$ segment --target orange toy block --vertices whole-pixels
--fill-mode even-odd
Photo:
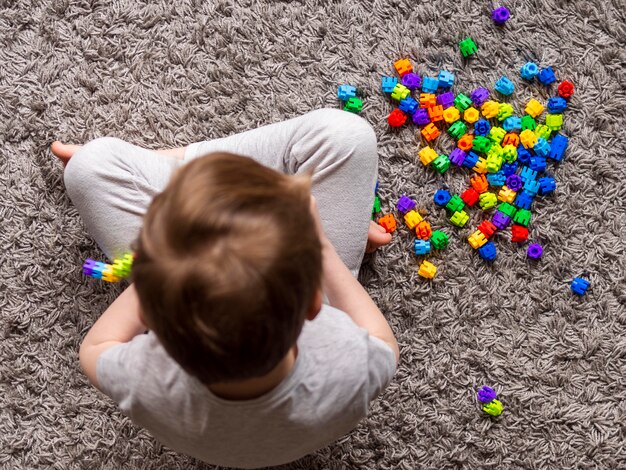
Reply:
[[[432,123],[437,122],[443,120],[443,106],[441,105],[437,105],[429,108],[428,109],[428,110],[429,117]]]
[[[413,71],[412,65],[408,59],[401,59],[394,62],[394,66],[398,73],[401,77]]]
[[[417,237],[423,240],[429,240],[432,234],[432,232],[431,225],[426,220],[422,220],[416,227],[415,229],[416,235]]]
[[[430,123],[424,127],[421,131],[422,134],[425,139],[430,142],[431,141],[437,138],[441,133],[439,129],[432,123]]]
[[[460,149],[466,152],[470,151],[472,149],[473,143],[473,135],[469,134],[465,134],[458,140],[457,145]]]
[[[483,174],[477,174],[470,178],[470,182],[473,188],[479,193],[483,193],[487,191],[489,185],[485,175]]]
[[[396,230],[397,226],[395,217],[391,214],[386,214],[378,220],[378,224],[383,227],[386,231],[388,233],[392,233]]]
[[[423,108],[430,108],[436,106],[437,102],[436,101],[436,95],[434,94],[426,93],[422,93],[419,95],[419,99],[420,107]]]
[[[519,135],[515,133],[507,133],[504,138],[501,144],[502,148],[506,145],[512,145],[516,147],[519,145],[520,141]]]

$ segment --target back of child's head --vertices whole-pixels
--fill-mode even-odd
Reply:
[[[206,384],[236,381],[263,375],[271,371],[295,344],[321,283],[321,245],[310,209],[310,177],[286,175],[265,167],[249,158],[223,153],[216,153],[194,160],[179,169],[164,191],[154,199],[146,214],[137,245],[133,276],[143,315],[148,327],[153,330],[166,350],[186,371]]]

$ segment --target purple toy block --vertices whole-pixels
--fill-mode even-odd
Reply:
[[[410,90],[414,90],[420,88],[422,84],[422,81],[420,76],[412,72],[411,72],[404,75],[401,80],[402,84]]]
[[[430,117],[429,117],[427,109],[422,108],[418,108],[413,115],[413,122],[418,125],[421,126],[425,125],[429,123],[430,123]]]
[[[513,191],[517,192],[518,191],[522,188],[523,184],[521,177],[516,174],[512,174],[506,178],[506,186]]]
[[[541,258],[543,253],[543,249],[541,245],[539,244],[531,244],[528,246],[527,253],[529,258],[534,259],[536,260]]]
[[[450,162],[460,167],[463,163],[464,162],[467,155],[463,150],[457,147],[450,153],[449,158]]]
[[[488,100],[490,96],[490,92],[486,88],[480,87],[482,88],[478,88],[471,93],[470,97],[473,103],[477,106],[482,106],[482,104]]]
[[[488,403],[492,401],[497,398],[497,394],[495,390],[490,387],[486,386],[484,386],[478,390],[477,395],[477,399],[482,403]]]
[[[438,104],[442,105],[444,109],[446,109],[454,105],[454,102],[455,96],[453,92],[447,92],[440,94],[437,96],[437,100]]]
[[[406,213],[413,209],[416,205],[416,202],[411,199],[405,195],[402,195],[398,201],[397,204],[397,210],[403,213]]]
[[[505,214],[499,211],[496,211],[492,218],[492,222],[498,229],[502,230],[506,228],[510,222],[511,218]]]
[[[95,260],[91,259],[87,259],[83,265],[83,274],[87,276],[92,276],[93,272],[93,268],[95,267],[97,262]]]
[[[494,9],[492,12],[492,18],[495,24],[500,25],[504,25],[506,21],[510,18],[510,14],[509,10],[505,7],[501,7]]]

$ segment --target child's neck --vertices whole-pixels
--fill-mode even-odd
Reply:
[[[257,377],[237,382],[212,384],[208,386],[209,390],[219,397],[230,400],[247,400],[257,398],[270,391],[280,384],[289,373],[294,366],[298,351],[296,346],[294,345],[276,367],[267,374],[261,377]]]

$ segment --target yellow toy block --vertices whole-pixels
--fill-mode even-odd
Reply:
[[[468,123],[472,124],[479,120],[480,116],[480,114],[478,110],[473,107],[471,107],[464,111],[464,120]]]
[[[415,210],[411,210],[404,215],[404,219],[405,223],[410,230],[414,230],[417,225],[423,220],[422,216],[417,212]]]
[[[526,129],[520,133],[520,140],[525,149],[532,149],[535,145],[537,141],[537,137],[533,131],[529,129]]]
[[[120,277],[116,276],[113,271],[113,267],[111,264],[107,264],[106,263],[105,268],[102,272],[102,279],[103,281],[112,282],[118,282],[120,281]]]
[[[484,234],[479,230],[477,230],[472,234],[468,237],[468,241],[472,247],[473,249],[477,249],[481,247],[488,242],[488,241]]]
[[[419,268],[418,274],[423,277],[428,279],[432,279],[435,275],[437,270],[436,266],[429,262],[425,260],[421,263],[421,264]]]
[[[484,103],[481,107],[481,111],[484,117],[488,119],[493,118],[497,116],[500,108],[500,103],[490,100]]]
[[[502,186],[498,194],[498,200],[512,204],[514,201],[517,193],[506,186]]]
[[[494,143],[500,144],[503,140],[506,134],[506,132],[503,128],[495,126],[490,129],[488,136],[489,139]]]
[[[459,120],[460,118],[460,113],[459,111],[456,107],[452,106],[448,108],[446,108],[443,112],[443,117],[446,123],[451,124]]]
[[[497,197],[494,193],[486,192],[479,195],[479,204],[482,210],[487,210],[492,208],[496,206],[498,201]]]
[[[466,212],[462,210],[463,211],[455,211],[450,218],[451,223],[452,223],[456,226],[461,228],[465,226],[465,225],[469,219],[469,215]]]
[[[418,153],[420,160],[420,161],[424,166],[428,165],[438,157],[438,155],[435,150],[431,147],[425,147]]]
[[[472,169],[474,171],[477,173],[481,173],[482,174],[487,173],[487,160],[480,156],[478,160]]]
[[[544,107],[540,102],[533,98],[528,103],[525,109],[525,112],[534,118],[538,116],[544,111]]]

